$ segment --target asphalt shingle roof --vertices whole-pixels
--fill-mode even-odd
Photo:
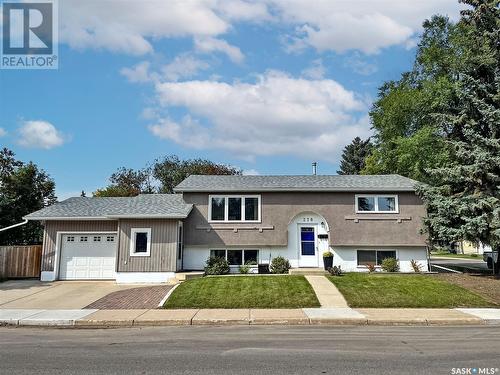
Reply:
[[[145,194],[134,197],[78,197],[70,198],[25,216],[25,219],[38,220],[36,219],[45,220],[49,219],[92,218],[150,218],[183,218],[187,217],[193,206],[184,202],[181,194]]]
[[[398,175],[307,175],[245,176],[223,175],[191,175],[173,189],[177,192],[248,192],[277,191],[352,191],[356,192],[379,191],[414,191],[417,181]]]

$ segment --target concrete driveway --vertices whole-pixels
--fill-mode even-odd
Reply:
[[[75,281],[60,281],[48,283],[35,280],[10,280],[0,284],[0,309],[80,309],[111,293],[137,287],[137,285],[121,285],[117,284],[113,281],[87,281],[83,282]]]

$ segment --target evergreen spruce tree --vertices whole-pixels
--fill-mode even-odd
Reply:
[[[351,143],[344,148],[340,165],[340,170],[336,171],[340,175],[344,175],[353,174],[355,175],[360,174],[361,170],[365,167],[365,162],[366,158],[370,155],[372,149],[372,145],[369,138],[363,141],[360,137],[355,137]]]
[[[463,41],[467,46],[465,60],[456,83],[455,99],[456,103],[455,111],[436,114],[436,119],[450,130],[447,142],[453,161],[442,167],[429,170],[435,184],[418,186],[418,191],[428,207],[428,216],[426,220],[430,233],[431,239],[452,241],[465,240],[484,243],[491,246],[496,250],[500,250],[500,17],[499,0],[460,0],[472,8],[462,11],[458,26],[462,29]]]

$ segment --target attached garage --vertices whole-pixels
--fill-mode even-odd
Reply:
[[[116,234],[108,233],[75,233],[61,235],[60,257],[59,268],[59,279],[64,280],[103,279],[115,279],[115,269],[117,246],[117,238]]]

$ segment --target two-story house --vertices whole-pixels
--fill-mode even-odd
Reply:
[[[426,213],[423,202],[415,193],[415,181],[398,175],[364,176],[325,176],[320,175],[298,176],[210,176],[192,175],[175,187],[176,194],[158,194],[111,198],[71,198],[26,216],[30,220],[43,220],[44,226],[42,280],[71,279],[115,279],[119,282],[166,282],[181,270],[202,270],[209,256],[225,257],[236,273],[239,265],[249,263],[266,264],[279,255],[289,259],[292,267],[323,267],[322,253],[329,250],[334,254],[334,265],[340,265],[344,271],[366,271],[368,263],[379,266],[385,257],[399,258],[401,271],[411,271],[410,261],[414,260],[427,270],[426,238],[422,233],[422,219]]]

